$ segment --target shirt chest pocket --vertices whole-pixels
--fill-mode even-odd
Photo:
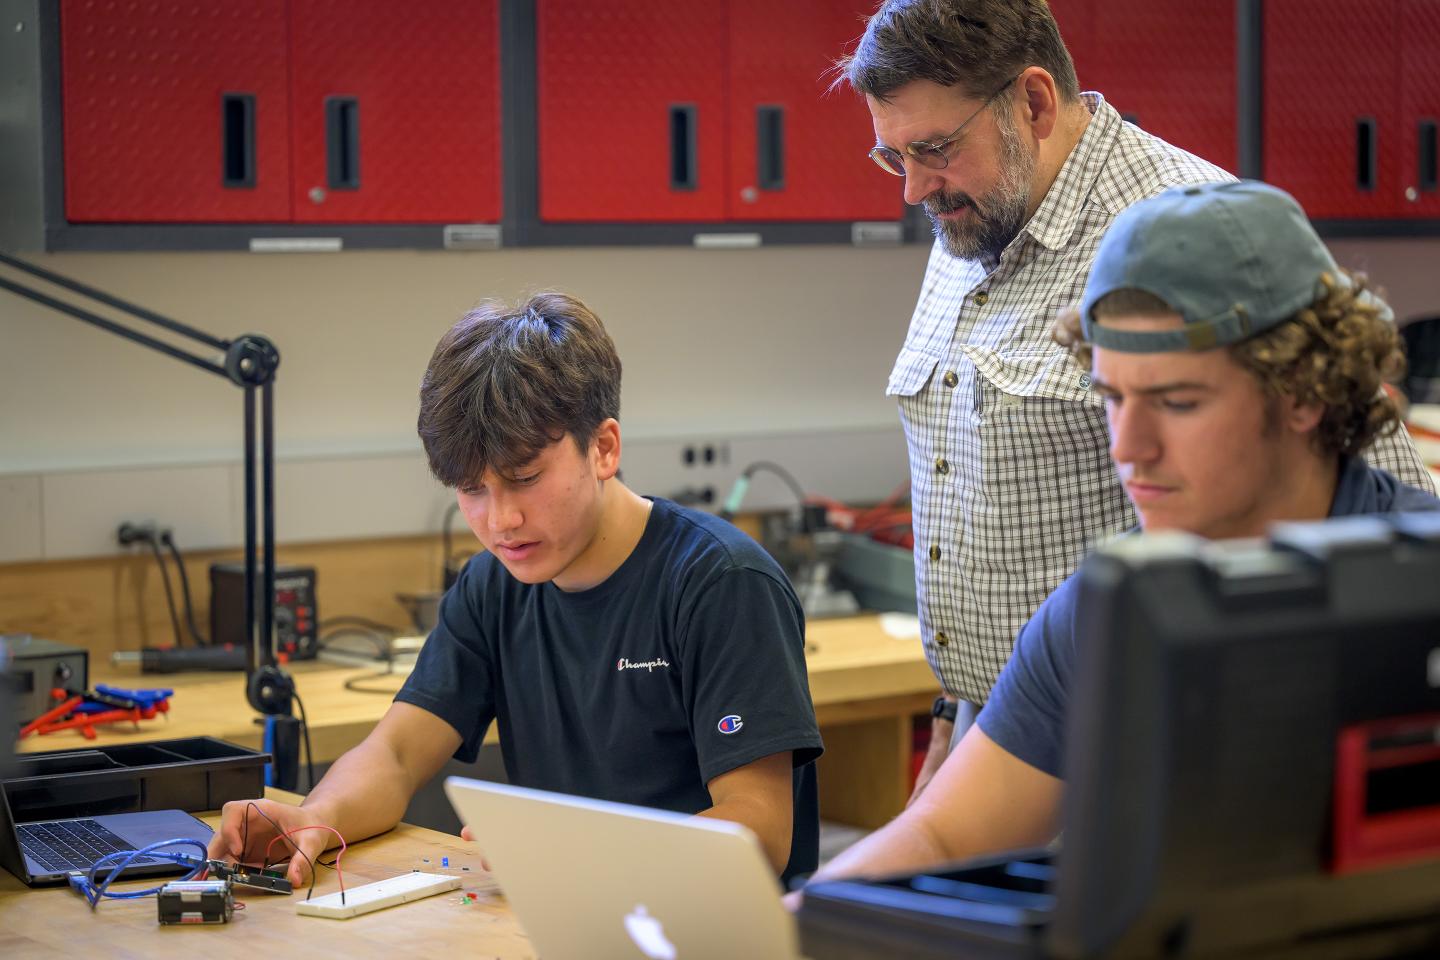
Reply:
[[[976,388],[973,394],[974,411],[983,423],[994,425],[1018,425],[1025,422],[1056,420],[1053,428],[1064,428],[1067,409],[1089,420],[1104,406],[1102,400],[1090,387],[1090,376],[1062,349],[1005,353],[986,347],[968,345],[961,348],[963,354],[975,366]]]
[[[923,351],[907,347],[900,351],[887,383],[886,395],[904,400],[915,397],[926,385],[934,374],[939,362],[938,357]]]

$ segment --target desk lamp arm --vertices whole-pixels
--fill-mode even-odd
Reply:
[[[245,484],[245,635],[247,639],[246,691],[251,707],[268,716],[292,717],[293,680],[278,666],[273,647],[274,601],[274,465],[273,382],[280,358],[275,345],[263,336],[247,334],[232,340],[224,340],[74,280],[0,252],[1,264],[224,353],[219,361],[186,350],[5,277],[0,277],[1,289],[231,381],[244,390]],[[257,564],[257,523],[263,527],[263,555]],[[260,447],[257,465],[256,401],[260,408]],[[264,599],[256,610],[256,595]]]

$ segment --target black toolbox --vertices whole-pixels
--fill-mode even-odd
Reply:
[[[256,798],[263,795],[265,765],[271,762],[271,756],[212,737],[193,737],[18,755],[2,785],[15,819],[25,821],[169,809],[196,812],[218,809],[229,800]]]

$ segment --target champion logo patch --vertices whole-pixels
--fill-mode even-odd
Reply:
[[[617,671],[634,670],[645,670],[653,673],[654,670],[669,668],[671,663],[661,658],[638,662],[631,661],[626,658],[620,658],[617,662]]]
[[[723,734],[729,735],[738,732],[743,726],[742,718],[738,715],[727,715],[720,720],[716,728]]]

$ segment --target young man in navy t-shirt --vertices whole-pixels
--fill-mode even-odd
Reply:
[[[440,340],[422,382],[418,428],[433,474],[456,491],[462,514],[487,551],[472,559],[441,603],[438,623],[396,700],[366,741],[340,758],[299,807],[261,802],[265,812],[285,829],[323,823],[355,841],[396,825],[416,789],[435,776],[447,759],[474,760],[490,723],[498,720],[503,758],[512,783],[736,821],[754,830],[778,875],[814,870],[819,848],[813,760],[822,752],[805,669],[802,610],[784,572],[753,540],[713,516],[631,492],[620,480],[620,361],[599,319],[577,299],[555,293],[538,295],[516,308],[488,302],[463,318]],[[210,855],[225,858],[252,857],[274,834],[258,817],[249,822],[250,851],[241,850],[247,805],[228,803]],[[335,842],[327,830],[298,833],[295,840],[311,858]],[[299,856],[289,866],[294,883],[304,878],[307,866]]]
[[[1180,530],[1216,539],[1263,536],[1271,523],[1358,514],[1440,509],[1440,500],[1366,464],[1360,456],[1374,438],[1399,426],[1397,411],[1380,387],[1403,370],[1403,356],[1388,308],[1335,263],[1294,199],[1277,189],[1253,181],[1173,188],[1122,211],[1100,243],[1080,310],[1062,314],[1054,335],[1080,362],[1073,374],[1091,385],[1109,421],[1111,458],[1146,530]],[[927,789],[900,817],[830,862],[815,879],[911,872],[970,857],[1045,844],[1058,832],[1063,786],[1061,766],[1067,707],[1075,664],[1077,575],[1050,595],[1020,633],[1014,652],[974,726],[950,754]]]

